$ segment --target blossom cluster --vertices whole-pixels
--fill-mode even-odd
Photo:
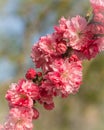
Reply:
[[[10,111],[7,120],[2,127],[0,125],[0,130],[32,130],[33,126],[32,121],[39,117],[39,113],[36,107],[36,103],[42,104],[44,108],[51,111],[54,107],[54,97],[59,96],[63,98],[67,97],[71,94],[75,94],[79,89],[82,82],[82,61],[87,59],[89,60],[93,58],[100,52],[104,50],[104,0],[90,0],[92,9],[85,17],[78,15],[72,18],[67,19],[63,17],[59,20],[59,25],[54,27],[54,32],[45,36],[41,37],[38,42],[34,44],[32,48],[31,57],[35,65],[35,67],[40,69],[41,71],[38,72],[31,67],[26,73],[25,78],[19,80],[18,83],[12,83],[9,89],[6,94],[6,99],[8,100]]]

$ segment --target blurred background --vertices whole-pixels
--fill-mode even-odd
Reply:
[[[25,73],[27,69],[34,66],[30,57],[31,49],[34,42],[38,41],[39,37],[53,32],[53,26],[58,24],[58,20],[63,16],[67,18],[67,17],[71,17],[80,14],[84,17],[89,7],[89,0],[0,0],[0,123],[3,123],[8,113],[8,105],[5,99],[5,94],[11,82],[17,82],[20,78],[24,77]],[[90,61],[83,61],[83,82],[79,92],[75,95],[71,95],[66,99],[55,98],[55,104],[56,106],[54,110],[50,111],[46,111],[42,106],[38,106],[40,113],[40,118],[34,122],[34,130],[104,130],[104,53],[101,53],[94,59]]]

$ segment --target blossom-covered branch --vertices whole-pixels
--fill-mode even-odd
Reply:
[[[67,97],[71,94],[75,94],[79,89],[82,82],[82,61],[87,59],[89,60],[93,58],[100,52],[104,50],[104,0],[90,0],[92,9],[85,17],[78,15],[75,17],[67,19],[63,17],[59,20],[59,25],[54,27],[54,32],[45,36],[41,37],[38,42],[34,44],[32,48],[31,57],[34,63],[36,68],[40,68],[41,71],[37,71],[31,68],[26,72],[25,78],[19,80],[18,83],[12,83],[9,89],[6,94],[6,98],[8,102],[10,110],[8,117],[6,121],[3,126],[0,126],[0,130],[32,130],[33,126],[32,121],[37,119],[39,117],[39,113],[36,107],[37,103],[41,104],[46,109],[51,111],[54,107],[54,97],[59,96],[63,98]]]

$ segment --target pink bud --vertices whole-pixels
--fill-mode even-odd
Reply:
[[[57,53],[62,54],[64,54],[66,52],[67,48],[65,44],[64,43],[60,43],[58,44],[56,49]]]
[[[73,54],[69,59],[69,62],[73,62],[71,61],[75,62],[79,60],[77,56],[77,55]]]
[[[28,69],[28,70],[25,76],[27,80],[28,79],[29,80],[34,79],[34,78],[36,75],[36,71],[32,68]]]
[[[35,108],[33,108],[34,116],[33,114],[33,119],[37,119],[39,117],[39,113],[37,109]]]
[[[42,72],[37,72],[37,74],[40,78],[42,76]]]
[[[44,108],[48,110],[52,110],[54,107],[54,103],[49,104],[45,103],[44,104]]]

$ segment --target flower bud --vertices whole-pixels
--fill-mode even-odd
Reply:
[[[27,80],[28,79],[29,80],[34,79],[34,78],[36,75],[36,71],[32,68],[28,69],[28,70],[25,76]]]
[[[39,113],[37,109],[35,108],[33,108],[34,116],[33,114],[33,119],[37,119],[39,117]]]
[[[62,54],[64,54],[66,52],[67,48],[65,44],[64,43],[60,43],[58,44],[56,49],[57,53]]]

